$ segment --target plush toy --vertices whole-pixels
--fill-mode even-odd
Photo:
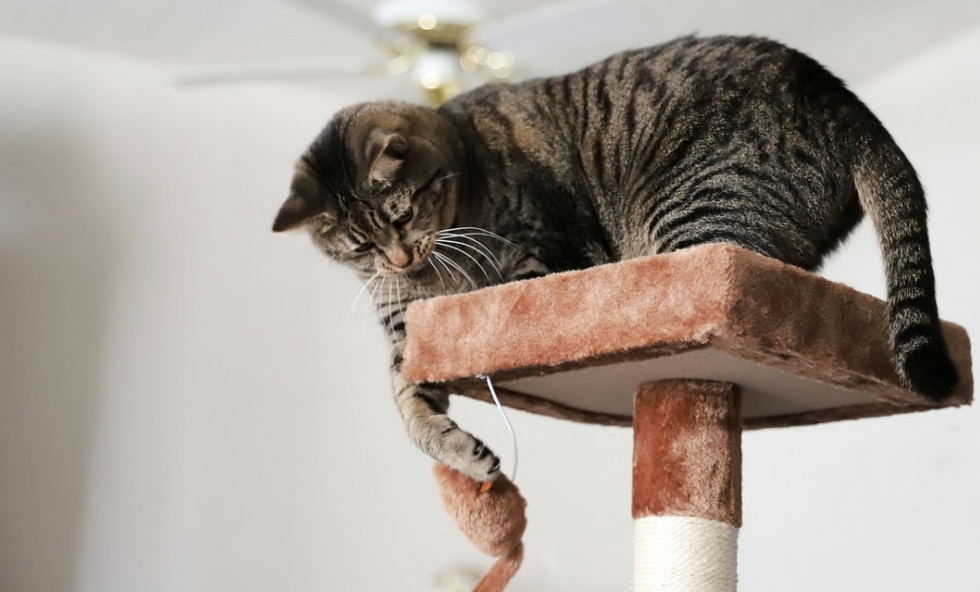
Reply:
[[[515,485],[503,475],[488,484],[481,483],[452,469],[437,463],[433,469],[445,509],[457,526],[476,548],[488,555],[499,558],[474,588],[474,592],[501,592],[520,567],[523,556],[523,545],[521,539],[526,526],[525,508],[526,502]]]

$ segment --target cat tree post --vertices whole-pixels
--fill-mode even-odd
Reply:
[[[642,384],[635,397],[633,423],[634,435],[632,512],[634,520],[634,591],[670,590],[680,592],[733,592],[736,588],[736,558],[738,529],[741,524],[741,421],[738,387],[728,382],[668,380]]]
[[[409,380],[443,384],[453,392],[489,401],[482,376],[491,376],[504,405],[567,420],[634,427],[635,590],[734,592],[737,527],[741,525],[739,435],[744,428],[785,427],[913,412],[971,403],[973,388],[969,339],[962,327],[946,322],[942,327],[961,380],[952,396],[938,404],[905,389],[894,372],[886,330],[886,303],[793,267],[728,245],[716,244],[413,303],[406,312],[407,340],[403,370]]]

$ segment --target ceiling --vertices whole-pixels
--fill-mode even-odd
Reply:
[[[621,49],[650,44],[686,33],[755,33],[777,38],[812,54],[853,85],[979,23],[980,3],[960,0],[697,0],[646,2],[639,0],[622,0],[613,4],[630,17],[610,23],[601,18],[556,26],[540,25],[497,40],[510,49],[531,74],[555,73],[572,69]],[[309,0],[0,0],[0,31],[155,62],[171,68],[330,56],[381,56],[371,37],[342,17],[342,12],[367,14],[378,1]],[[555,2],[534,0],[483,0],[491,19]],[[362,85],[366,96],[384,92],[384,85],[358,77],[345,77],[345,92]]]

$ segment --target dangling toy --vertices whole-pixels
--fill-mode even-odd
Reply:
[[[473,592],[501,592],[520,567],[523,556],[523,545],[521,539],[526,527],[525,507],[526,502],[515,485],[504,474],[488,484],[481,483],[446,466],[438,463],[434,466],[434,472],[445,509],[460,530],[476,548],[488,555],[499,558],[474,588]]]

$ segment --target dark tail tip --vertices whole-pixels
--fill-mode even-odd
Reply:
[[[928,341],[922,346],[908,352],[900,362],[900,371],[907,386],[933,400],[941,400],[951,395],[958,383],[958,374],[949,355],[944,343],[941,339]]]

